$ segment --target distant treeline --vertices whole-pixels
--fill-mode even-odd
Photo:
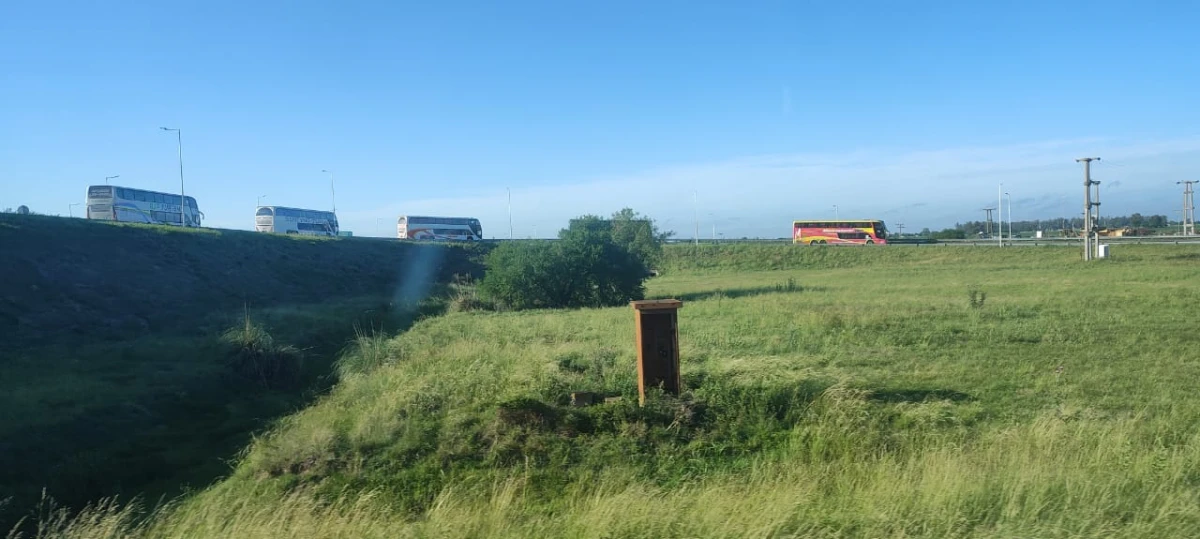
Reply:
[[[1015,221],[1011,223],[1013,233],[1017,235],[1029,235],[1040,230],[1051,236],[1070,234],[1083,228],[1083,217],[1036,220]],[[1098,225],[1103,228],[1119,228],[1123,227],[1153,229],[1168,227],[1171,223],[1166,215],[1144,215],[1137,212],[1127,216],[1101,216]],[[940,231],[932,231],[928,228],[923,228],[917,236],[937,239],[963,239],[987,235],[989,229],[986,221],[968,221]],[[993,222],[990,227],[993,234],[999,233],[999,222]],[[1003,233],[1008,234],[1009,224],[1006,220]]]

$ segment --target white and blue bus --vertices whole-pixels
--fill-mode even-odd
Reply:
[[[181,195],[108,185],[97,185],[88,187],[86,203],[88,219],[104,220],[150,224],[181,225],[191,227],[199,227],[204,214],[199,211],[196,201],[193,197],[185,197],[187,210],[181,212]]]
[[[474,218],[452,217],[402,216],[398,218],[397,229],[397,237],[401,239],[435,241],[478,241],[483,239],[482,230],[479,220]]]
[[[257,232],[327,236],[339,236],[339,227],[336,215],[332,212],[274,206],[261,206],[256,209],[255,222]]]

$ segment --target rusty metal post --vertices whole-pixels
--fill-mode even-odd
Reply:
[[[682,304],[681,300],[668,299],[658,300],[632,301],[631,305],[635,313],[639,401],[640,406],[645,404],[647,388],[657,387],[668,393],[678,395],[682,386],[680,372],[677,313]]]

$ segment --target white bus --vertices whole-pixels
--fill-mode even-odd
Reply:
[[[97,185],[88,187],[86,203],[87,219],[153,224],[180,225],[182,213],[184,226],[193,227],[200,227],[203,214],[198,209],[196,201],[193,197],[186,197],[187,211],[181,212],[181,196],[177,194],[165,193],[108,185]]]
[[[276,206],[261,206],[256,209],[255,225],[257,232],[326,236],[337,236],[339,232],[339,227],[336,215],[328,211],[301,209]]]
[[[483,239],[481,226],[479,220],[474,218],[439,217],[421,216],[400,216],[397,225],[397,238],[402,239],[440,241],[478,241]]]

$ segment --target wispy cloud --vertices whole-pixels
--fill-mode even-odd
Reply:
[[[971,147],[924,151],[862,150],[841,153],[765,155],[709,163],[674,165],[609,177],[580,177],[571,183],[512,188],[512,218],[515,237],[529,236],[535,226],[542,236],[551,235],[571,218],[585,213],[606,214],[629,206],[690,237],[698,214],[703,234],[714,222],[723,227],[726,236],[786,236],[791,219],[832,215],[835,203],[842,217],[878,217],[906,222],[906,228],[947,226],[955,222],[980,218],[980,201],[994,205],[997,183],[1002,182],[1018,203],[1014,213],[1027,213],[1019,218],[1050,217],[1074,213],[1083,169],[1073,160],[1083,155],[1098,155],[1122,166],[1110,168],[1093,167],[1093,175],[1111,189],[1119,187],[1141,203],[1173,192],[1176,168],[1182,174],[1183,155],[1200,153],[1200,137],[1134,143],[1110,138],[1088,138],[991,147]],[[378,217],[393,223],[398,214],[477,215],[484,223],[486,236],[506,237],[509,230],[505,189],[482,195],[416,200],[341,214],[343,222],[371,232]],[[1121,203],[1106,199],[1107,207],[1119,207]],[[1143,213],[1166,209],[1142,208]]]

